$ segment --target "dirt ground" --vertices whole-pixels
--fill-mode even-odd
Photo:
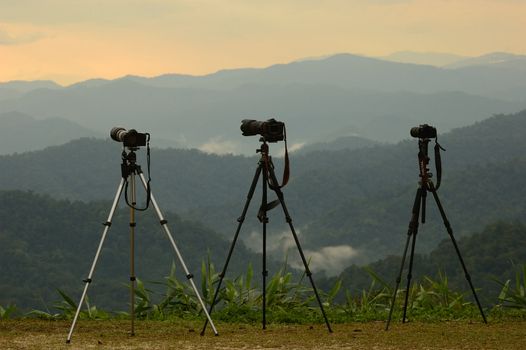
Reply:
[[[129,321],[116,320],[104,321],[79,321],[70,345],[65,342],[70,323],[65,321],[17,320],[1,320],[0,325],[0,349],[184,349],[374,349],[507,349],[512,350],[526,349],[526,321],[500,321],[486,325],[479,322],[462,321],[456,322],[427,323],[417,322],[403,324],[393,323],[389,331],[384,330],[385,324],[381,322],[338,324],[333,325],[333,333],[328,333],[324,325],[271,325],[264,331],[255,325],[225,324],[216,324],[220,336],[214,336],[209,327],[206,336],[200,336],[200,323],[189,321],[136,321],[136,334],[133,338],[129,334]]]

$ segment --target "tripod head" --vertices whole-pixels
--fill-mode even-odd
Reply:
[[[424,190],[438,190],[441,184],[442,168],[440,150],[446,151],[437,141],[437,133],[435,128],[425,124],[419,127],[411,128],[411,135],[418,138],[418,144],[419,150],[418,155],[420,184]],[[433,137],[435,141],[434,151],[435,159],[435,166],[437,174],[437,184],[431,188],[430,185],[433,185],[431,181],[433,174],[428,169],[430,158],[428,154],[428,145]]]
[[[121,177],[125,180],[124,195],[126,204],[134,210],[143,211],[147,210],[149,206],[151,198],[151,188],[150,184],[151,180],[150,167],[150,134],[145,134],[147,137],[146,149],[147,153],[147,164],[148,178],[146,192],[146,203],[144,208],[139,208],[135,206],[135,203],[130,203],[128,199],[128,193],[129,177],[132,176],[142,174],[142,169],[137,163],[137,156],[135,152],[140,149],[138,144],[131,145],[127,145],[123,143],[123,149],[121,155],[122,162],[121,165]]]
[[[280,185],[275,177],[270,176],[270,170],[275,168],[271,157],[269,153],[269,146],[264,136],[263,136],[258,140],[262,143],[259,149],[256,150],[256,153],[261,153],[260,164],[263,164],[265,173],[268,184],[271,189],[280,189],[284,187],[288,183],[290,175],[290,166],[288,154],[287,144],[285,139],[285,153],[284,160],[285,164],[283,173],[282,184]]]
[[[430,140],[429,138],[422,138],[424,139],[419,139],[418,143],[419,149],[418,155],[419,167],[419,172],[420,181],[421,185],[427,189],[432,177],[432,173],[430,172],[428,167],[430,159],[428,155],[428,147]]]

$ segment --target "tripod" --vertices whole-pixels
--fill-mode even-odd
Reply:
[[[289,226],[305,269],[305,273],[309,278],[315,295],[329,332],[333,332],[325,312],[306,259],[302,249],[290,216],[284,200],[284,196],[279,185],[274,172],[274,166],[271,158],[269,154],[269,146],[263,137],[259,141],[263,143],[256,152],[262,154],[258,164],[241,216],[237,219],[238,225],[232,242],[222,271],[219,275],[219,281],[208,313],[211,314],[216,303],[223,279],[225,276],[230,260],[250,203],[260,176],[262,175],[263,179],[262,184],[262,202],[257,216],[262,225],[262,238],[263,242],[262,261],[262,328],[266,330],[266,280],[268,273],[266,266],[266,227],[269,220],[267,216],[267,212],[280,204],[282,208]],[[267,203],[267,193],[268,187],[276,193],[278,200]],[[209,320],[206,320],[200,335],[204,335]]]
[[[401,280],[410,241],[411,241],[411,248],[404,305],[402,323],[406,322],[407,307],[410,287],[412,276],[412,272],[416,240],[420,218],[423,225],[425,222],[427,192],[431,192],[435,201],[448,234],[452,242],[468,283],[470,287],[484,323],[488,323],[475,290],[454,236],[452,228],[447,218],[443,207],[438,197],[437,190],[440,185],[441,170],[439,150],[440,146],[436,142],[435,149],[435,158],[437,166],[437,184],[436,188],[431,178],[432,174],[429,172],[428,165],[429,162],[428,151],[429,138],[419,138],[419,151],[418,156],[419,162],[420,180],[414,201],[411,218],[407,234],[407,238],[405,246],[400,269],[396,282],[396,286],[393,293],[391,305],[385,331],[389,328],[398,290]]]
[[[72,335],[78,319],[82,305],[86,296],[88,288],[92,280],[96,265],[109,229],[112,223],[112,219],[121,195],[124,189],[125,193],[126,202],[130,208],[130,292],[131,336],[135,336],[135,283],[136,279],[135,274],[135,263],[134,259],[135,251],[135,210],[146,210],[148,205],[144,208],[140,209],[136,208],[136,176],[138,175],[148,195],[147,203],[151,201],[162,226],[191,285],[207,318],[211,325],[215,335],[219,335],[217,331],[193,280],[193,276],[188,270],[180,252],[167,225],[167,220],[165,220],[155,199],[149,188],[149,181],[147,182],[142,172],[141,168],[136,162],[136,153],[137,147],[128,147],[128,153],[123,149],[121,167],[122,177],[112,204],[107,221],[103,224],[105,227],[87,278],[83,280],[85,284],[81,298],[78,304],[76,312],[67,337],[66,343],[70,343]],[[131,195],[131,203],[128,203],[127,192],[129,183],[130,187]]]

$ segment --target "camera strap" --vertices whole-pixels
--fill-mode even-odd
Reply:
[[[287,143],[286,130],[285,125],[284,127],[284,142],[285,146],[284,163],[284,169],[283,173],[282,184],[277,183],[273,183],[273,179],[269,176],[268,181],[269,187],[274,190],[279,189],[280,189],[286,186],[289,180],[290,174],[290,165],[289,160]],[[266,170],[268,174],[270,166],[268,156],[267,155],[265,162]]]
[[[434,153],[435,157],[435,166],[437,174],[437,184],[436,182],[435,190],[439,189],[441,183],[442,171],[441,157],[440,150],[446,151],[445,150],[438,142],[436,137],[435,139]]]
[[[136,207],[132,202],[130,205],[128,198],[128,177],[126,177],[126,181],[125,185],[124,194],[126,204],[131,208],[138,211],[146,211],[149,207],[149,206],[151,199],[151,187],[150,182],[151,184],[150,165],[150,134],[146,132],[147,138],[147,143],[146,147],[147,153],[147,163],[148,179],[146,189],[146,203],[144,208],[140,208]]]

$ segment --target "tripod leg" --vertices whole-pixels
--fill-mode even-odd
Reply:
[[[267,212],[267,175],[266,171],[263,171],[262,192],[262,201],[259,218],[262,223],[262,243],[263,247],[262,252],[262,297],[262,328],[266,330],[266,279],[268,275],[268,272],[266,268],[266,230],[268,221]]]
[[[294,227],[292,223],[292,219],[285,204],[284,197],[283,193],[279,187],[272,188],[271,188],[276,194],[280,203],[286,218],[286,222],[287,222],[289,226],[297,247],[304,266],[305,268],[305,272],[309,279],[321,311],[325,322],[329,332],[331,333],[333,332],[327,317],[320,297],[314,282],[309,266],[302,249],[296,232]],[[278,182],[272,167],[269,167],[269,174],[271,178],[273,184],[278,184]]]
[[[408,300],[410,292],[410,288],[412,276],[412,271],[414,259],[415,246],[416,244],[417,229],[415,229],[412,235],[412,244],[411,248],[409,266],[407,278],[407,284],[405,298],[403,310],[403,317],[402,322],[405,323],[406,321],[407,308],[408,304]]]
[[[480,303],[474,287],[472,283],[470,274],[468,272],[461,254],[454,236],[452,228],[448,220],[435,188],[434,187],[433,183],[430,183],[430,190],[434,198],[447,231],[450,237],[462,267],[465,274],[465,277],[468,282],[481,315],[485,324],[487,324],[487,320],[484,313]]]
[[[412,210],[412,216],[409,225],[408,229],[406,242],[403,254],[399,273],[396,280],[396,285],[393,294],[388,318],[385,330],[387,331],[389,327],[391,320],[394,307],[396,300],[397,292],[400,284],[406,257],[409,245],[409,243],[415,229],[417,229],[419,221],[419,215],[422,192],[422,188],[418,188],[415,198],[414,203]]]
[[[98,259],[101,251],[108,231],[111,225],[111,221],[117,206],[118,202],[123,190],[125,180],[126,179],[122,178],[117,190],[115,197],[106,222],[104,224],[105,228],[104,228],[100,242],[93,261],[88,277],[84,280],[85,284],[83,292],[80,300],[77,306],[77,309],[70,328],[67,338],[66,343],[70,343],[73,332],[76,325],[81,308],[87,293],[88,288],[91,282]]]
[[[407,284],[404,304],[403,311],[403,317],[402,322],[405,323],[406,321],[407,310],[409,294],[410,294],[410,288],[412,276],[412,272],[414,259],[414,254],[415,250],[416,240],[418,232],[418,225],[415,225],[412,235],[412,243],[411,248],[409,265],[407,279]],[[418,206],[422,205],[422,210],[426,209],[425,208],[425,203],[424,201],[426,197],[426,188],[422,187],[420,188],[421,196],[421,200]]]
[[[153,204],[161,225],[165,232],[172,245],[174,250],[185,273],[187,278],[189,281],[207,318],[210,323],[215,335],[219,335],[212,321],[204,303],[199,293],[193,280],[193,275],[189,271],[176,244],[170,231],[167,226],[167,220],[165,220],[162,214],[153,194],[151,192],[151,203]],[[139,175],[142,183],[146,191],[148,186],[143,174],[140,171]]]
[[[214,295],[212,302],[209,309],[209,314],[211,315],[214,307],[224,278],[236,243],[248,209],[256,187],[262,169],[259,165],[254,175],[251,186],[247,195],[247,197],[241,216],[237,219],[238,225],[233,239],[225,262],[222,270],[219,276],[219,280]],[[208,324],[208,318],[205,323],[201,332],[201,335],[204,335]]]
[[[424,224],[426,219],[426,211],[427,193],[427,189],[426,191],[425,189],[421,191],[421,223]]]
[[[135,274],[135,228],[136,224],[135,219],[135,209],[133,208],[136,204],[136,188],[135,173],[130,173],[130,180],[132,200],[132,207],[130,207],[130,269],[130,304],[131,326],[131,330],[130,335],[133,336],[135,335],[134,328],[135,330],[135,283],[136,279]]]

